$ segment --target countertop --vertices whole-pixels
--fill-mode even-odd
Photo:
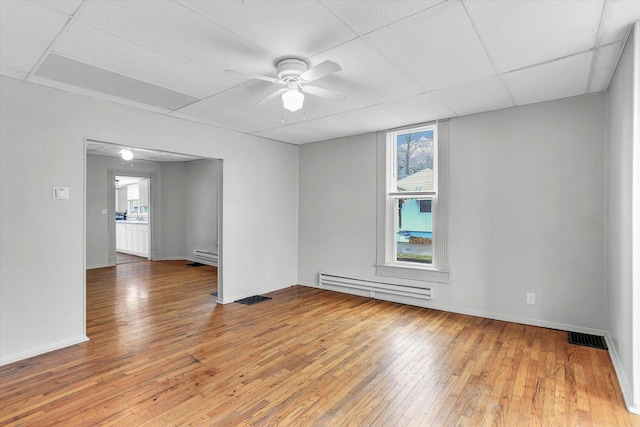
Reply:
[[[145,220],[129,219],[126,220],[116,220],[116,223],[135,224],[147,225],[149,221]]]

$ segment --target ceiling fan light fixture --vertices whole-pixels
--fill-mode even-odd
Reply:
[[[124,148],[118,153],[120,153],[123,160],[128,161],[132,159],[133,158],[133,154],[130,148]]]
[[[304,95],[299,91],[297,87],[289,87],[282,95],[283,107],[288,110],[292,112],[298,111],[302,108],[304,100]]]

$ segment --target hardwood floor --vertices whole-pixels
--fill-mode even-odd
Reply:
[[[140,262],[148,260],[148,258],[139,256],[132,255],[120,252],[116,252],[116,264],[123,264],[127,263]]]
[[[378,426],[521,425],[640,426],[640,417],[627,413],[607,351],[567,344],[566,332],[442,312],[298,286],[268,294],[274,298],[254,305],[218,304],[210,294],[216,290],[216,269],[208,266],[188,267],[184,261],[152,262],[147,261],[87,271],[87,332],[91,341],[0,367],[0,424],[21,426],[89,426],[102,425],[125,426],[348,425]]]

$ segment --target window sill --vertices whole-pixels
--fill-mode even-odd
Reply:
[[[449,271],[434,269],[436,268],[424,268],[408,266],[404,266],[384,264],[385,265],[376,264],[376,275],[380,276],[406,279],[440,283],[449,283]]]

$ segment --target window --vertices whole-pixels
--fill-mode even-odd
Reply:
[[[448,283],[446,240],[446,190],[446,182],[441,182],[443,164],[446,169],[446,150],[443,163],[441,157],[442,144],[439,140],[441,126],[445,131],[445,145],[447,137],[448,123],[444,125],[437,123],[381,133],[379,140],[379,168],[378,187],[380,193],[378,223],[378,253],[376,271],[377,275]]]
[[[419,210],[420,213],[432,213],[432,200],[428,199],[429,200],[420,200],[419,203],[420,203]]]
[[[387,150],[390,163],[388,173],[387,201],[394,213],[388,232],[388,263],[406,263],[421,265],[433,265],[433,237],[431,205],[437,194],[437,181],[435,172],[437,168],[436,131],[435,125],[398,132],[389,132]]]

